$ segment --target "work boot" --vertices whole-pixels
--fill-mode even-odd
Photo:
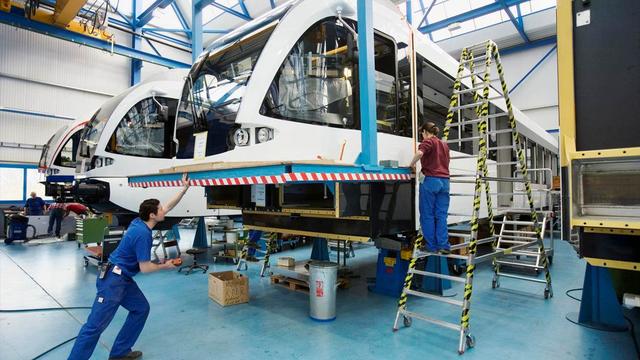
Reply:
[[[143,353],[140,351],[131,351],[126,355],[122,357],[110,357],[109,360],[132,360],[139,359],[142,357]]]

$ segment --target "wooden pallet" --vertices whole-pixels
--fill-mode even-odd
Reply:
[[[271,275],[271,283],[291,290],[305,293],[309,294],[309,285],[305,282],[301,280],[280,275]],[[348,279],[344,278],[338,278],[338,287],[343,289],[348,287]]]

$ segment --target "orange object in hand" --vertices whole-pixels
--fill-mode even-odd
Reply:
[[[177,258],[169,260],[172,262],[174,266],[180,266],[182,263],[182,259],[180,258]]]

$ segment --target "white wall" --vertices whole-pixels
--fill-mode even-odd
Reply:
[[[512,103],[526,115],[533,120],[538,122],[541,127],[554,133],[558,128],[557,58],[557,53],[555,49],[511,94]],[[458,60],[462,48],[491,39],[497,43],[500,49],[504,49],[522,43],[522,39],[511,22],[508,21],[437,42],[437,44]],[[511,90],[555,45],[546,45],[527,50],[501,55],[507,85]],[[546,38],[555,35],[555,7],[524,16],[524,21],[526,32],[532,41]],[[496,87],[500,88],[499,84],[495,83]]]
[[[89,118],[100,106],[106,100],[129,87],[131,60],[125,57],[22,29],[0,23],[0,108],[16,109],[74,118]],[[56,130],[72,121],[50,117],[19,114],[0,111],[0,142],[43,145]],[[17,149],[0,146],[0,161],[28,163],[37,163],[41,150]],[[164,45],[155,45],[162,55],[169,58],[190,63],[190,54]],[[142,79],[158,71],[162,71],[164,67],[143,62]],[[130,45],[131,35],[115,31],[117,44]],[[143,50],[153,52],[143,39]]]
[[[544,130],[558,130],[557,51],[553,50],[549,56],[516,88],[511,92],[512,103],[530,118],[538,122]],[[510,90],[555,46],[549,45],[507,55],[501,57],[504,68],[505,78]]]

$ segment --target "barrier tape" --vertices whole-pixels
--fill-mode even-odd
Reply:
[[[264,184],[279,184],[291,182],[314,182],[333,181],[348,182],[371,181],[407,181],[411,180],[411,174],[391,174],[369,173],[289,173],[289,174],[266,176],[253,176],[226,178],[190,179],[190,185],[195,186],[220,186],[241,185]],[[135,181],[129,182],[129,187],[140,187],[144,188],[153,187],[175,187],[182,186],[181,181],[177,180],[169,181]]]

